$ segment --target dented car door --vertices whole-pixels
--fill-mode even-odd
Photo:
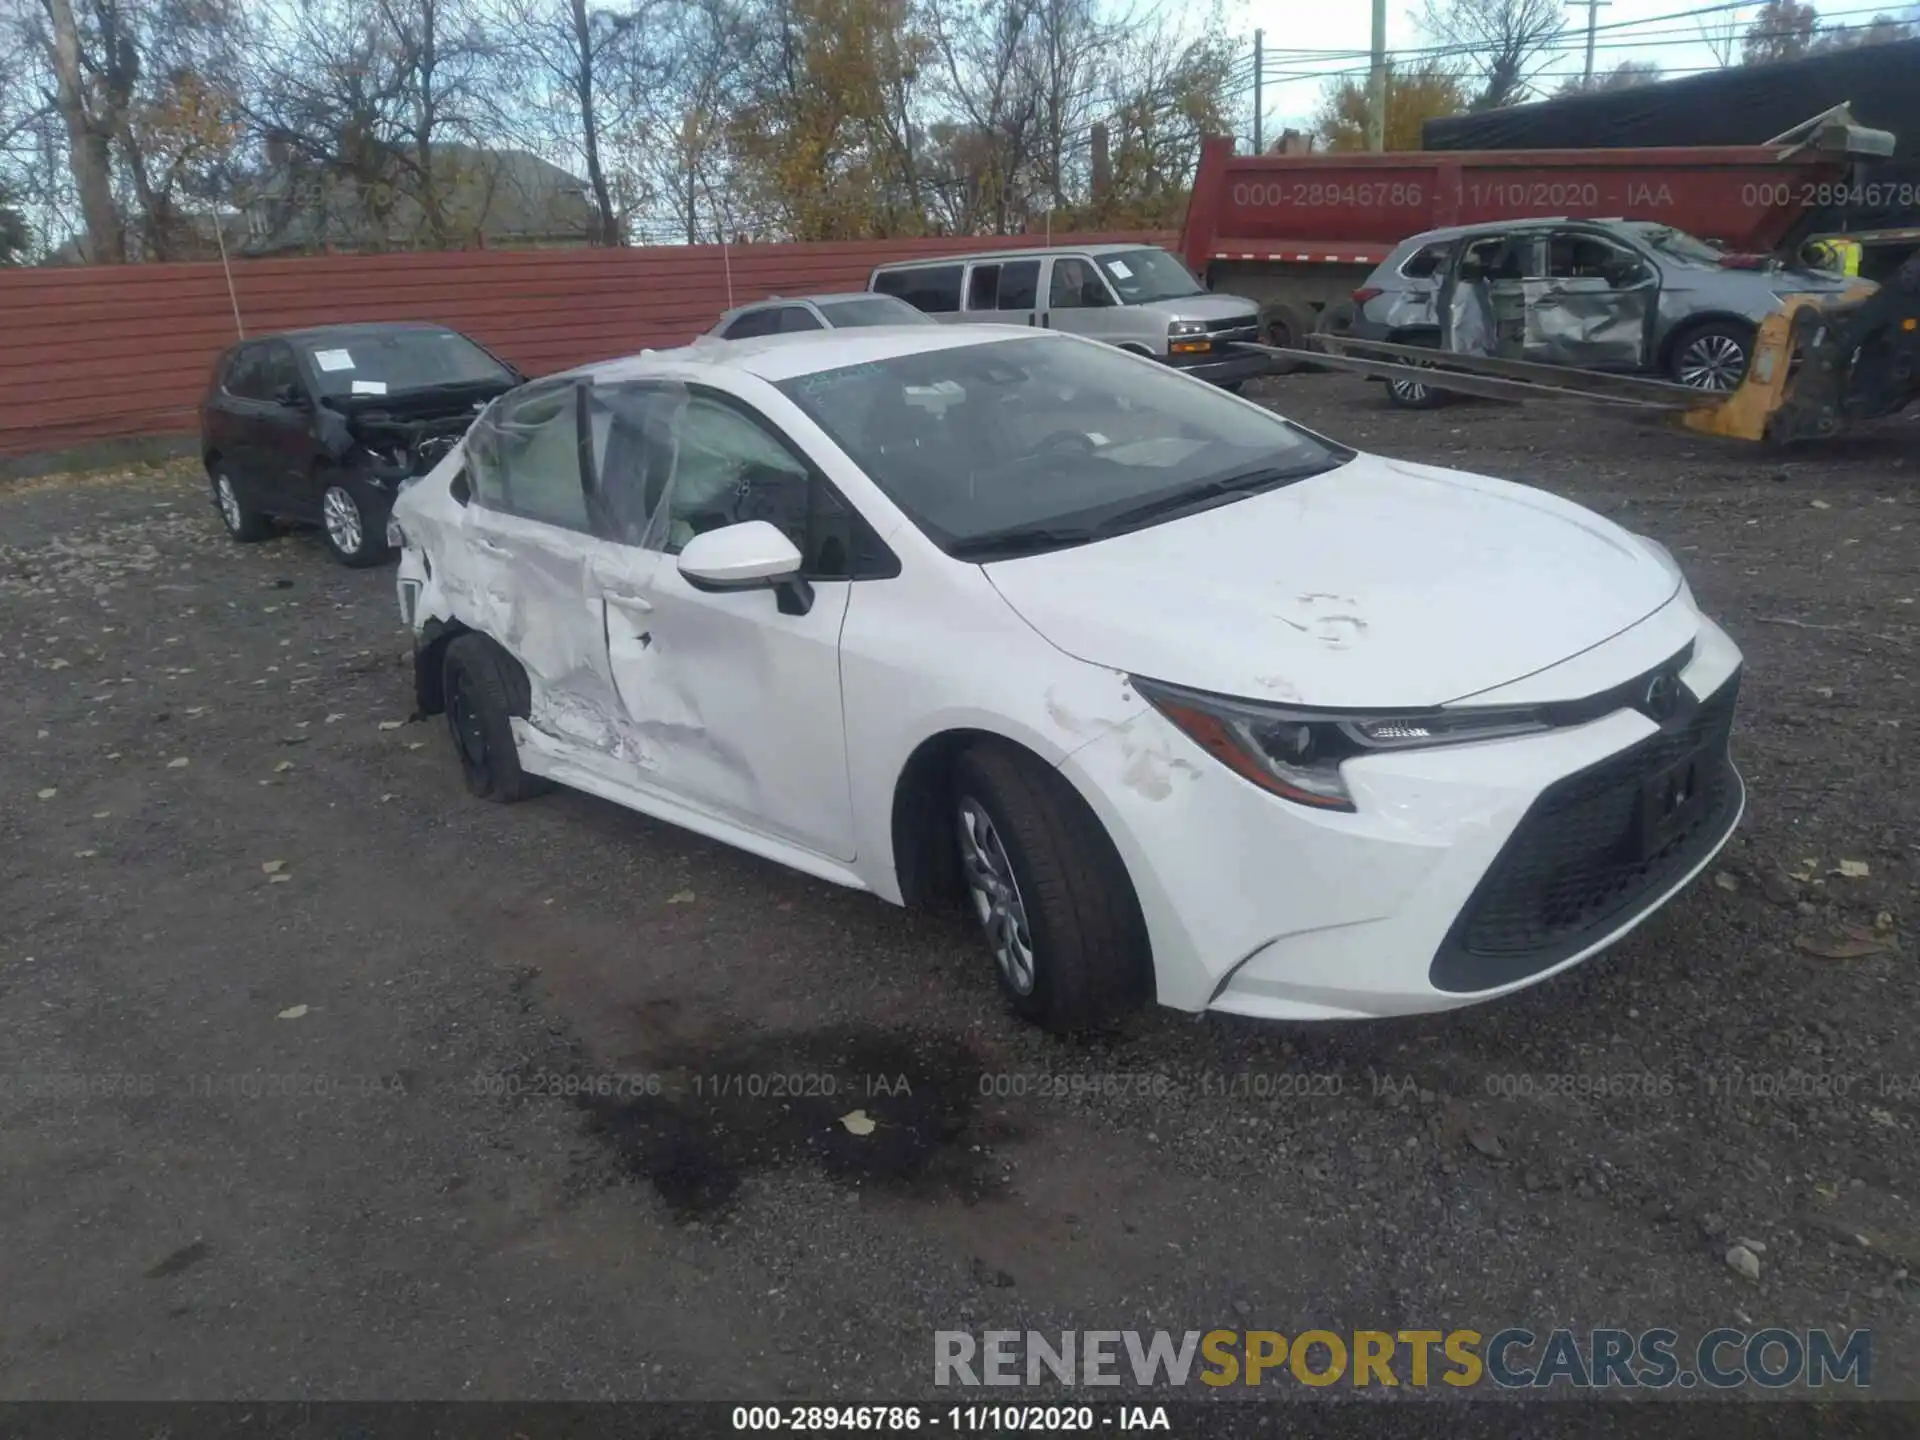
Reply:
[[[1649,338],[1658,292],[1658,280],[1652,267],[1632,251],[1597,233],[1574,230],[1553,232],[1547,240],[1544,277],[1528,281],[1523,359],[1593,370],[1634,371],[1646,368]]]
[[[588,580],[604,599],[607,653],[615,690],[633,746],[648,756],[648,780],[681,802],[838,860],[855,857],[838,651],[851,585],[844,579],[810,578],[795,586],[719,592],[698,589],[679,573],[673,558],[696,533],[755,519],[770,521],[793,539],[805,560],[813,557],[810,520],[817,506],[815,470],[775,428],[732,397],[702,387],[656,382],[607,387],[593,396],[597,483],[594,500],[602,533],[621,539],[620,554],[589,570]]]
[[[465,447],[472,499],[463,513],[463,543],[447,552],[458,556],[458,569],[442,582],[465,595],[461,610],[471,626],[490,635],[521,663],[530,680],[532,741],[570,759],[619,756],[618,710],[606,657],[601,605],[588,574],[602,547],[591,532],[582,461],[583,385],[571,381],[530,386],[498,402],[475,424]]]

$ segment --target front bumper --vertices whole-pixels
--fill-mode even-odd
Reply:
[[[1267,374],[1270,368],[1267,357],[1257,352],[1224,353],[1217,348],[1210,353],[1195,356],[1175,355],[1158,357],[1172,368],[1216,384],[1225,385],[1238,383]]]
[[[1273,1019],[1355,1019],[1443,1010],[1486,1000],[1543,980],[1614,943],[1688,885],[1726,843],[1744,808],[1744,792],[1729,759],[1705,810],[1672,847],[1643,864],[1622,852],[1618,866],[1601,863],[1634,817],[1621,786],[1662,770],[1672,733],[1630,708],[1584,724],[1515,739],[1372,755],[1345,767],[1357,813],[1314,812],[1274,797],[1234,775],[1151,709],[1068,757],[1061,768],[1095,807],[1126,863],[1148,923],[1160,1002],[1185,1011],[1217,1010]],[[1680,676],[1708,725],[1729,723],[1740,652],[1717,626],[1700,616],[1692,659]],[[1593,776],[1619,782],[1588,795]],[[1724,726],[1707,738],[1724,751]]]

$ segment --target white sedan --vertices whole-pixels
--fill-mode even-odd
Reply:
[[[1661,546],[1552,495],[1508,482],[1354,452],[1236,396],[1101,344],[1032,329],[914,326],[723,341],[607,362],[531,383],[495,401],[454,452],[399,499],[401,610],[415,633],[420,710],[445,715],[471,791],[510,801],[557,781],[896,904],[964,903],[979,920],[1001,989],[1019,1015],[1056,1029],[1080,1026],[1138,1001],[1283,1019],[1360,1018],[1461,1007],[1542,980],[1615,942],[1694,880],[1730,836],[1745,803],[1728,744],[1742,659]]]

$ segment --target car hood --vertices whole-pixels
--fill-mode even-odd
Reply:
[[[1077,548],[989,563],[984,572],[1014,610],[1055,646],[1084,661],[1220,694],[1331,708],[1442,705],[1531,674],[1609,639],[1664,606],[1681,587],[1676,575],[1628,532],[1589,511],[1532,488],[1459,472],[1362,455],[1331,472],[1190,516]]]
[[[1251,300],[1233,295],[1207,292],[1188,296],[1145,302],[1133,308],[1167,313],[1170,318],[1205,322],[1240,318],[1258,313],[1258,306]]]

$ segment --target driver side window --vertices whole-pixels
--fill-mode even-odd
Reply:
[[[1049,308],[1092,308],[1111,304],[1105,288],[1090,262],[1077,257],[1058,257],[1053,261],[1049,293]]]
[[[779,528],[804,552],[810,475],[805,465],[760,425],[734,408],[705,395],[690,396],[675,425],[676,455],[665,498],[666,510],[661,548],[676,555],[693,536],[710,529],[754,519],[765,519]]]

